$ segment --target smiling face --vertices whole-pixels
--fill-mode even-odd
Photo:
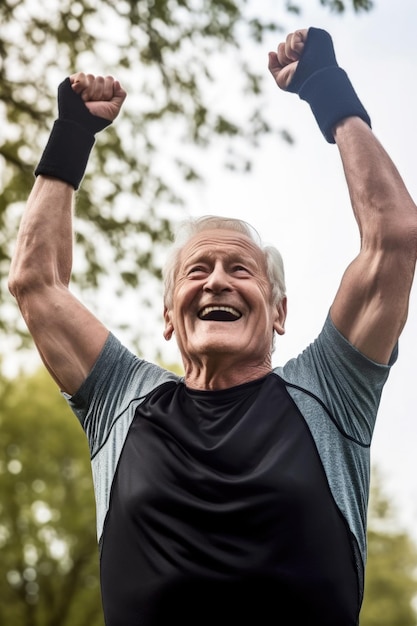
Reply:
[[[202,231],[189,240],[181,252],[175,280],[172,307],[165,310],[165,338],[170,339],[174,331],[187,371],[194,365],[200,368],[210,361],[219,364],[219,359],[229,366],[233,361],[241,368],[253,368],[255,378],[270,370],[272,340],[274,328],[280,335],[284,332],[285,310],[285,299],[278,305],[272,303],[270,285],[266,275],[265,259],[262,250],[244,234],[229,230],[218,229]]]

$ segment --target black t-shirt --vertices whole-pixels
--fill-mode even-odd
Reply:
[[[101,575],[106,626],[162,626],[176,624],[183,626],[232,626],[236,624],[271,625],[354,626],[358,621],[360,596],[350,531],[334,501],[311,433],[281,380],[275,373],[262,379],[227,390],[208,392],[191,391],[182,384],[168,382],[155,389],[137,410],[123,449],[114,481],[101,546]]]

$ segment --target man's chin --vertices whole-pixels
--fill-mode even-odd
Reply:
[[[229,334],[224,337],[209,338],[205,341],[201,340],[195,345],[193,351],[196,356],[211,355],[215,356],[224,354],[223,355],[236,353],[237,354],[241,354],[245,346],[242,342],[241,337],[234,337]]]
[[[188,355],[194,359],[198,360],[200,356],[211,355],[241,354],[248,345],[250,341],[250,337],[244,335],[244,328],[240,322],[219,322],[209,321],[200,323],[197,328],[192,331],[187,333],[186,340],[181,346],[179,342],[179,347],[184,356]]]

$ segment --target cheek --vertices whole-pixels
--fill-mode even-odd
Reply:
[[[193,304],[194,300],[200,290],[192,285],[186,284],[187,285],[180,286],[174,291],[173,298],[174,305],[173,309],[175,318],[177,322],[183,323],[188,320],[194,313],[196,307]]]
[[[186,284],[182,284],[180,283],[175,290],[173,294],[173,298],[174,308],[178,311],[183,308],[187,305],[191,298],[190,290]]]
[[[262,304],[266,311],[270,309],[272,305],[272,291],[269,282],[263,281],[259,281],[258,286],[258,296],[262,302]]]

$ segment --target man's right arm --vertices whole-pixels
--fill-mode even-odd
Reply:
[[[72,209],[74,190],[69,184],[57,179],[39,176],[35,182],[20,226],[16,250],[13,258],[9,280],[10,291],[15,297],[42,359],[50,373],[63,391],[72,394],[77,390],[91,369],[101,350],[108,334],[105,328],[71,293],[68,288],[72,259]]]
[[[71,171],[72,157],[68,168],[63,160],[66,150],[77,150],[79,142],[69,146],[65,144],[65,135],[69,130],[69,142],[73,140],[72,119],[67,122],[68,110],[64,120],[60,119],[60,127],[55,128],[52,144],[50,140],[37,171],[38,176],[29,197],[19,230],[18,238],[9,276],[9,288],[17,301],[32,337],[47,368],[62,390],[70,394],[75,393],[87,376],[99,355],[108,336],[108,330],[82,304],[68,289],[72,266],[73,230],[72,223],[74,192],[84,171]],[[117,116],[126,94],[114,79],[80,74],[71,78],[72,90],[80,96],[77,100],[93,119],[93,126],[101,121],[107,125]],[[82,135],[85,129],[79,129],[79,119],[73,128]],[[88,151],[79,156],[87,161]],[[64,109],[68,102],[60,105]]]

